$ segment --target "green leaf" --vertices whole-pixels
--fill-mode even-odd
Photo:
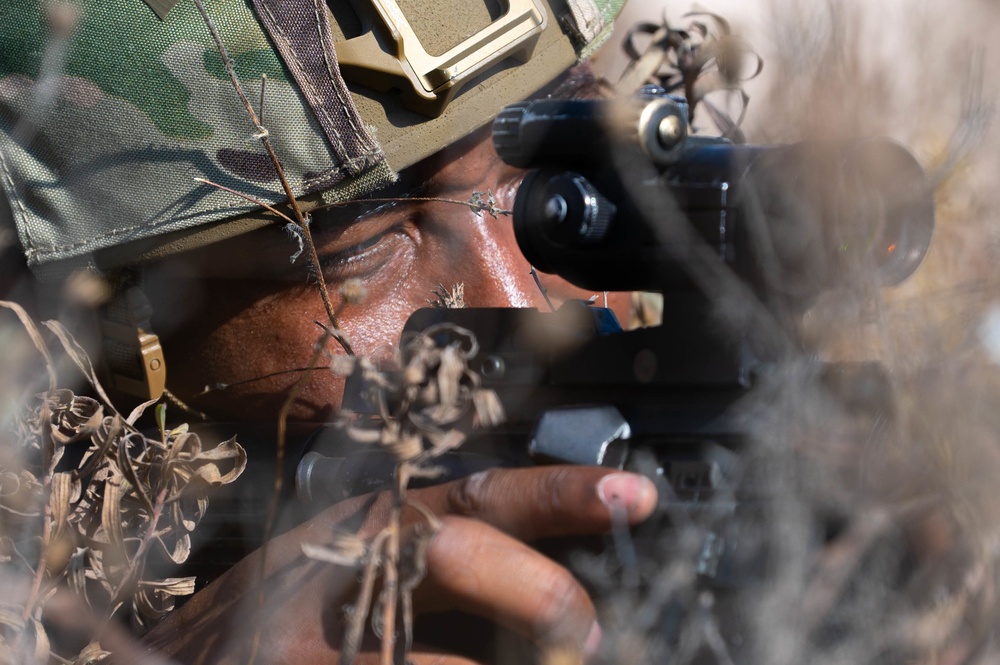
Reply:
[[[155,413],[157,424],[161,434],[161,436],[165,438],[166,434],[166,403],[161,403],[156,406]]]

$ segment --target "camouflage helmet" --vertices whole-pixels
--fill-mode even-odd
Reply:
[[[0,7],[0,180],[10,203],[24,253],[36,274],[59,276],[80,265],[107,269],[210,242],[271,223],[255,203],[196,180],[200,177],[269,204],[286,199],[273,167],[255,137],[257,131],[227,74],[228,59],[254,107],[263,102],[263,120],[293,190],[305,208],[360,196],[393,180],[396,173],[490,121],[503,105],[529,96],[594,49],[606,37],[623,0],[351,0],[4,0]],[[209,22],[216,28],[227,59],[209,33]]]
[[[115,294],[99,314],[104,363],[112,386],[121,392],[155,399],[164,391],[166,371],[158,337],[151,331],[149,305],[130,266],[273,224],[277,218],[262,208],[287,198],[274,167],[257,139],[266,130],[301,209],[360,197],[394,180],[397,172],[487,124],[504,105],[530,96],[594,50],[607,36],[624,0],[118,0],[2,0],[0,12],[0,178],[27,262],[41,279],[57,279],[81,267],[108,273]],[[262,122],[252,123],[247,104],[263,115]]]

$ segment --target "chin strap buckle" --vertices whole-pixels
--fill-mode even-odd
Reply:
[[[119,284],[111,300],[99,311],[99,319],[105,363],[114,389],[147,400],[158,400],[165,392],[166,372],[165,360],[159,338],[152,330],[150,321],[152,313],[151,306],[133,276]]]

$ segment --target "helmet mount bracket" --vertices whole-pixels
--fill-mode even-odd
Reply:
[[[381,25],[361,35],[336,44],[337,61],[345,79],[383,92],[394,88],[400,90],[402,104],[413,111],[432,117],[441,115],[451,100],[468,84],[490,67],[508,57],[514,57],[525,63],[529,59],[548,19],[545,9],[537,0],[506,0],[506,10],[500,17],[444,53],[436,56],[427,52],[410,23],[395,0],[367,0],[373,7],[374,13]]]

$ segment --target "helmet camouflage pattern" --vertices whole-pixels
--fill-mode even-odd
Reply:
[[[258,132],[231,82],[225,62],[194,0],[79,0],[71,4],[29,0],[3,0],[0,17],[0,176],[28,262],[40,275],[60,275],[77,266],[108,268],[198,245],[271,223],[254,203],[194,179],[203,178],[268,204],[285,199],[275,170],[254,134]],[[249,100],[257,108],[265,76],[263,120],[292,188],[305,208],[360,196],[394,180],[395,173],[488,122],[503,105],[531,95],[601,43],[622,3],[572,0],[567,5],[531,0],[506,0],[492,10],[480,0],[447,0],[431,3],[364,0],[325,3],[321,0],[202,0]]]

